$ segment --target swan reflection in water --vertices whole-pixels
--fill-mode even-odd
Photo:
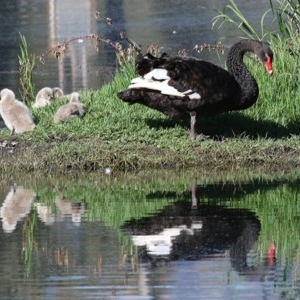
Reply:
[[[2,227],[4,232],[11,233],[16,229],[17,223],[28,215],[32,208],[36,195],[35,191],[19,186],[13,186],[7,195],[0,209],[0,217],[2,221]],[[52,208],[42,203],[38,202],[34,204],[39,218],[45,225],[51,225],[58,221],[62,220],[66,217],[71,216],[72,222],[76,225],[80,224],[82,217],[86,210],[85,204],[81,202],[76,202],[57,196],[55,202],[57,208],[57,212],[53,214]]]
[[[56,196],[55,202],[57,210],[56,214],[52,211],[51,207],[46,206],[45,204],[39,203],[36,204],[39,219],[47,225],[52,225],[56,221],[60,221],[67,217],[71,216],[72,222],[76,225],[80,225],[82,217],[86,211],[86,205],[82,202],[75,202],[71,200],[66,199],[60,196]]]
[[[86,211],[86,207],[84,203],[85,202],[76,202],[57,196],[55,202],[56,206],[58,209],[58,219],[62,219],[66,216],[71,216],[73,224],[80,224],[82,217]]]
[[[33,203],[36,196],[36,194],[33,190],[25,188],[21,186],[13,186],[7,195],[1,207],[0,212],[0,216],[2,220],[2,225],[3,231],[9,233],[14,231],[16,227],[18,222],[29,214]]]
[[[36,203],[36,208],[38,215],[39,219],[46,225],[51,225],[55,223],[55,215],[52,211],[51,207],[48,206],[42,203]]]
[[[165,228],[160,232],[155,234],[143,235],[144,234],[138,235],[132,235],[132,239],[135,245],[140,247],[145,246],[147,251],[150,255],[163,256],[170,255],[171,253],[173,240],[177,237],[182,233],[193,236],[196,230],[201,230],[202,226],[202,221],[198,221],[200,222],[191,224],[191,227],[187,227],[187,225],[182,225],[170,228]]]
[[[230,257],[231,264],[235,269],[240,270],[244,269],[247,264],[252,264],[249,260],[249,255],[255,246],[260,230],[260,222],[255,213],[245,209],[233,209],[211,203],[199,203],[195,195],[196,189],[193,185],[192,190],[192,204],[184,200],[180,200],[169,206],[159,213],[153,216],[145,217],[137,220],[133,219],[126,222],[123,226],[123,230],[131,235],[133,242],[137,247],[138,255],[140,262],[148,262],[155,264],[160,261],[183,260],[200,260],[214,255]]]

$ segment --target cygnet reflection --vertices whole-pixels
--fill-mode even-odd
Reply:
[[[41,203],[37,203],[36,205],[36,209],[38,214],[39,219],[44,223],[47,225],[52,225],[55,221],[55,216],[52,212],[52,209],[46,205]]]
[[[61,197],[57,197],[55,201],[55,203],[58,209],[58,213],[61,217],[70,216],[71,216],[73,223],[78,224],[80,223],[83,215],[86,211],[85,203],[81,202],[76,202],[65,199]]]
[[[12,187],[5,199],[1,207],[0,212],[0,216],[2,220],[2,227],[5,232],[9,233],[14,231],[16,227],[18,222],[23,218],[28,215],[31,209],[32,204],[36,196],[36,194],[33,190],[27,189],[21,186]]]

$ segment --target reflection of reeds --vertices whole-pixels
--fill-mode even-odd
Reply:
[[[268,256],[268,250],[274,241],[276,245],[276,259],[280,261],[285,257],[293,257],[295,253],[299,252],[300,246],[300,221],[298,217],[300,214],[300,207],[297,203],[297,191],[291,186],[282,184],[276,188],[265,191],[258,189],[252,193],[243,196],[240,201],[232,201],[228,202],[228,205],[235,208],[246,208],[256,213],[261,223],[261,229],[258,242],[255,250],[261,259]],[[294,257],[298,264],[300,262],[299,257]]]
[[[22,249],[23,259],[26,271],[25,273],[28,277],[32,264],[32,259],[33,255],[37,252],[37,244],[34,238],[34,232],[36,227],[37,221],[36,211],[32,210],[30,214],[26,217],[23,227],[22,234],[23,234],[22,245]]]
[[[70,262],[70,259],[69,252],[68,248],[62,247],[58,247],[55,251],[55,261],[56,265],[61,266],[69,266]]]

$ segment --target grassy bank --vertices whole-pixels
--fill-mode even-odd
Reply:
[[[128,105],[117,98],[116,93],[126,87],[131,78],[135,77],[132,65],[127,66],[118,71],[113,81],[96,91],[88,90],[81,91],[82,101],[87,106],[87,115],[82,119],[76,119],[64,124],[53,124],[53,114],[61,104],[60,100],[45,108],[32,110],[37,127],[34,132],[12,136],[6,128],[0,131],[0,147],[1,171],[28,171],[63,172],[71,170],[102,170],[108,166],[115,170],[139,170],[145,168],[176,168],[199,167],[206,170],[263,166],[278,168],[293,168],[298,166],[300,159],[299,124],[300,104],[299,57],[291,54],[285,44],[271,45],[275,53],[274,76],[268,77],[262,65],[258,62],[246,59],[248,65],[259,83],[260,95],[256,104],[251,108],[243,112],[228,113],[211,118],[198,120],[198,141],[191,142],[188,135],[189,125],[188,119],[176,122],[156,111],[140,105]]]

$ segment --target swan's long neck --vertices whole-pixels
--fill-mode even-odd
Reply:
[[[239,104],[240,109],[244,109],[249,107],[254,104],[258,97],[259,93],[259,89],[256,81],[245,65],[243,61],[244,54],[247,52],[254,52],[255,48],[257,42],[248,40],[243,40],[233,46],[229,51],[227,58],[227,65],[229,73],[231,74],[239,85],[242,93],[242,97],[239,101],[240,105]]]

